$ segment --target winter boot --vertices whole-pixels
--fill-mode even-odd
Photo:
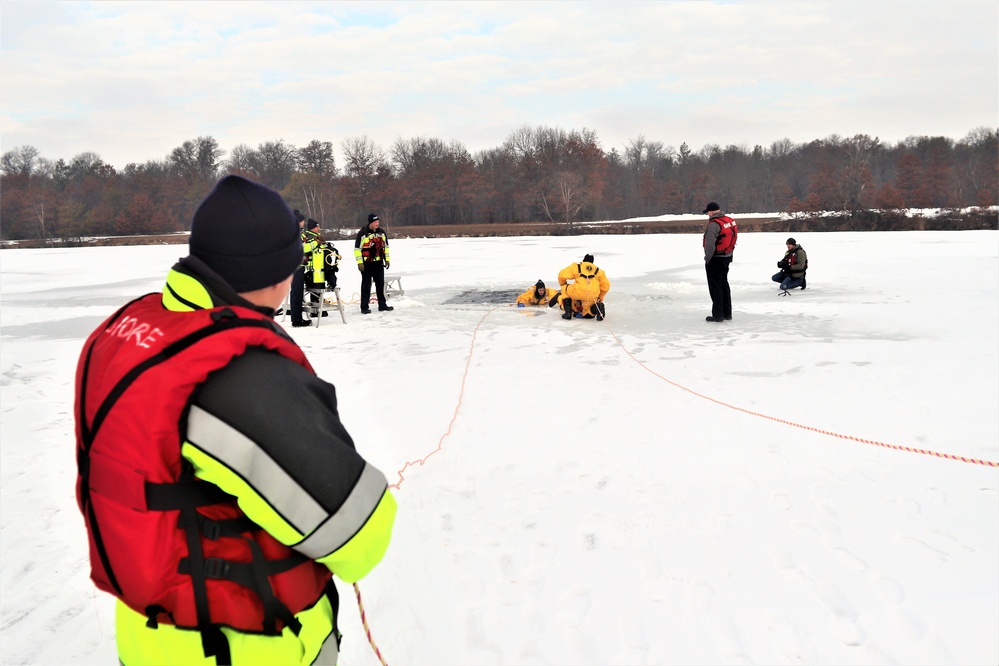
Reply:
[[[596,306],[598,313],[596,317],[597,321],[603,321],[606,313],[605,310],[605,304],[602,302],[597,302]]]
[[[549,300],[548,304],[549,308],[554,307],[558,304],[560,295],[561,294],[557,293]]]
[[[571,320],[573,315],[572,298],[566,298],[562,301],[564,312],[562,318],[567,320]]]
[[[806,279],[804,276],[802,279],[801,290],[805,290],[806,288]]]

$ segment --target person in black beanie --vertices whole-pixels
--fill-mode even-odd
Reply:
[[[517,298],[516,303],[517,307],[522,308],[528,306],[547,305],[549,300],[559,294],[559,290],[548,288],[547,289],[543,280],[539,279],[533,286],[529,287],[521,294]]]
[[[380,228],[380,218],[374,214],[369,214],[367,223],[361,227],[355,239],[354,254],[358,269],[362,276],[360,309],[363,314],[370,314],[370,292],[372,279],[375,284],[379,311],[390,311],[395,309],[387,304],[384,289],[384,270],[388,270],[390,263],[390,256],[388,240],[385,230]]]
[[[366,575],[384,556],[397,507],[383,474],[364,460],[340,420],[336,388],[316,376],[303,351],[273,319],[303,258],[300,230],[293,213],[277,192],[239,176],[226,176],[216,186],[193,214],[189,254],[170,269],[163,291],[130,301],[99,326],[85,342],[76,373],[77,500],[89,539],[91,577],[99,589],[117,596],[115,631],[120,664],[171,663],[336,663],[338,654],[337,595],[333,574],[350,584]]]

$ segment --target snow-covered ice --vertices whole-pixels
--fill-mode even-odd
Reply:
[[[361,317],[351,304],[345,326],[335,314],[318,328],[290,329],[322,376],[337,385],[342,418],[362,453],[395,483],[400,513],[385,561],[359,584],[373,637],[389,664],[996,664],[999,658],[999,469],[983,463],[999,463],[999,231],[793,234],[809,253],[808,289],[782,298],[771,279],[787,233],[742,233],[731,273],[735,319],[721,324],[704,322],[709,306],[698,235],[668,235],[392,240],[392,275],[402,275],[404,295],[393,297],[394,312]],[[0,429],[1,661],[6,664],[115,663],[113,601],[88,581],[86,537],[74,500],[73,372],[84,337],[127,299],[158,288],[185,245],[0,251]],[[607,321],[562,320],[554,309],[510,307],[514,296],[540,278],[553,285],[558,270],[589,252],[611,280]],[[341,584],[342,665],[377,664],[364,634],[352,588]],[[359,275],[349,265],[341,273],[344,296],[356,302]],[[504,304],[485,302],[492,291],[511,294]]]

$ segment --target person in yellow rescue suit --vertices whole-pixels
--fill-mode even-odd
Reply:
[[[562,318],[571,319],[574,313],[587,318],[595,316],[598,321],[602,321],[606,313],[604,299],[610,288],[610,283],[605,273],[593,264],[594,259],[592,254],[586,254],[581,262],[571,264],[559,272],[558,276],[561,292],[549,301],[550,308],[561,303],[564,311]]]
[[[516,303],[517,307],[525,307],[529,305],[533,306],[547,304],[549,300],[559,293],[559,290],[546,288],[543,281],[540,278],[535,285],[530,287],[524,292],[517,297]]]
[[[75,408],[78,464],[77,497],[90,540],[91,577],[99,588],[116,595],[116,643],[121,664],[335,664],[341,635],[337,628],[338,598],[332,575],[352,584],[377,566],[388,546],[397,506],[383,473],[365,461],[339,418],[336,388],[317,377],[299,347],[273,318],[303,257],[300,231],[291,211],[277,192],[239,176],[227,176],[208,194],[192,217],[189,254],[170,269],[163,292],[138,298],[115,313],[87,339],[77,371]]]

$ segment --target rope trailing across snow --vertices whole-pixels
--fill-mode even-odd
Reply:
[[[390,484],[390,488],[399,489],[405,479],[404,474],[405,470],[412,466],[422,465],[432,456],[442,450],[444,441],[450,434],[461,407],[465,388],[465,383],[473,356],[475,344],[478,332],[484,320],[498,308],[493,308],[483,316],[475,326],[469,348],[468,356],[463,374],[457,403],[447,429],[438,442],[437,447],[421,459],[406,462],[398,472],[399,480],[394,484]],[[364,610],[359,585],[355,582],[353,585],[363,626],[370,645],[383,666],[387,666],[387,662],[382,655],[374,640],[367,622],[366,614]]]
[[[369,642],[380,662],[383,666],[387,666],[387,662],[382,655],[374,640],[367,622],[366,614],[364,609],[360,591],[358,584],[355,582],[353,585],[364,629]]]
[[[422,458],[406,462],[398,472],[399,481],[388,486],[398,490],[405,479],[404,472],[410,467],[423,465],[432,456],[442,450],[445,439],[450,435],[462,404],[465,388],[465,384],[474,352],[475,344],[480,327],[487,317],[502,306],[497,306],[488,311],[479,321],[474,328],[469,348],[468,356],[463,374],[457,403],[447,429],[438,442],[437,447]]]
[[[643,369],[671,385],[690,394],[724,407],[750,415],[809,431],[841,439],[868,444],[890,449],[926,455],[973,464],[991,467],[999,467],[999,462],[980,459],[887,443],[838,433],[801,424],[733,405],[695,391],[669,379],[651,369],[634,356],[624,345],[606,322],[607,328],[611,335],[626,354]]]
[[[627,356],[646,371],[676,388],[723,407],[782,424],[846,440],[869,444],[886,448],[990,467],[999,467],[999,462],[973,458],[881,442],[820,429],[739,407],[700,393],[671,380],[648,367],[628,350],[604,319],[604,324],[611,335]],[[465,385],[473,355],[478,332],[486,318],[496,310],[499,305],[485,314],[475,326],[469,348],[468,356],[463,374],[457,403],[447,429],[438,442],[437,447],[422,458],[406,462],[398,472],[399,480],[391,488],[398,489],[405,479],[404,472],[410,467],[425,464],[429,458],[442,450],[445,439],[450,435],[462,404],[465,389]],[[363,624],[370,644],[383,666],[387,665],[372,637],[363,608],[359,587],[355,582],[354,587]]]

